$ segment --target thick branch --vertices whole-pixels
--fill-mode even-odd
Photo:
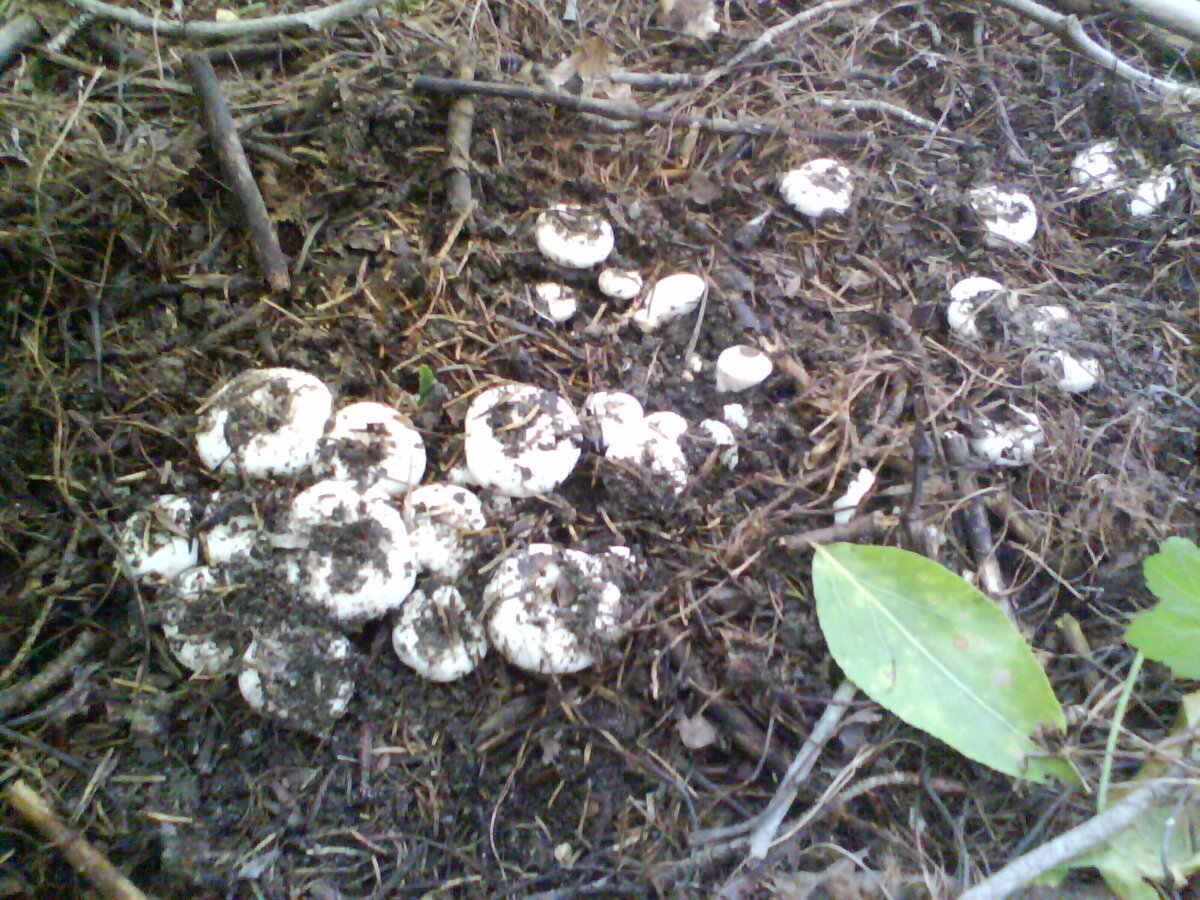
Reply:
[[[1175,33],[1194,40],[1200,39],[1200,3],[1195,0],[1116,0],[1115,4],[1127,15],[1158,25]]]
[[[156,18],[97,0],[66,0],[69,4],[98,16],[141,31],[151,32],[164,36],[211,39],[269,35],[297,31],[313,31],[325,28],[337,22],[358,14],[378,4],[382,0],[343,0],[330,6],[300,13],[271,16],[232,22],[181,22]]]
[[[21,14],[0,28],[0,70],[7,66],[9,62],[22,48],[36,39],[41,35],[42,31],[41,27],[33,17],[26,14]]]

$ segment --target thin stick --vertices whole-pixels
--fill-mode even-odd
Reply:
[[[348,0],[306,12],[265,17],[233,22],[180,22],[147,16],[135,11],[96,0],[66,0],[70,5],[140,31],[151,32],[162,36],[212,39],[270,35],[295,31],[320,30],[342,20],[356,15],[378,4],[382,0]]]
[[[271,288],[278,293],[290,290],[290,278],[286,260],[280,247],[260,192],[251,171],[228,106],[223,97],[211,62],[203,54],[187,54],[185,60],[192,85],[203,102],[205,126],[218,154],[222,170],[242,209],[257,259]]]
[[[735,120],[713,119],[639,108],[565,93],[520,85],[455,79],[418,75],[413,79],[412,89],[453,95],[470,93],[550,104],[611,119],[638,121],[692,127],[716,133],[733,134],[771,135],[792,130],[795,126],[786,120]],[[816,143],[855,144],[868,142],[871,136],[864,132],[806,131],[804,136]]]
[[[26,13],[18,16],[0,28],[0,70],[4,69],[15,55],[41,35],[42,29],[38,22],[31,16]]]
[[[1046,872],[1087,851],[1109,841],[1153,808],[1167,805],[1183,792],[1194,789],[1194,782],[1179,779],[1185,768],[1181,765],[1174,765],[1164,778],[1153,780],[1133,791],[1092,818],[1011,862],[995,873],[961,894],[959,900],[1001,900]]]
[[[475,113],[474,103],[469,95],[462,95],[453,103],[448,116],[446,176],[448,201],[451,211],[457,216],[462,216],[473,206],[470,176],[471,163],[470,146]],[[475,63],[469,59],[463,61],[458,68],[458,77],[465,80],[473,80],[475,73]]]
[[[115,867],[79,833],[63,822],[39,794],[22,781],[16,780],[4,789],[5,798],[15,811],[52,843],[75,868],[84,877],[105,897],[115,900],[147,900],[146,895]]]

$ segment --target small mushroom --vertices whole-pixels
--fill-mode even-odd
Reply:
[[[568,268],[585,269],[602,263],[611,253],[616,245],[612,225],[597,213],[589,212],[580,206],[571,204],[557,204],[539,215],[535,228],[535,237],[538,248],[551,262]]]
[[[1148,217],[1164,205],[1177,187],[1177,181],[1173,168],[1169,166],[1160,173],[1138,183],[1130,192],[1129,205],[1130,214],[1136,218]]]
[[[874,473],[869,469],[861,468],[851,481],[843,495],[834,500],[833,505],[835,524],[844,524],[853,518],[862,500],[873,487],[876,479]]]
[[[1118,143],[1114,140],[1107,140],[1090,145],[1075,156],[1071,166],[1071,180],[1076,186],[1086,189],[1106,192],[1118,189],[1125,180],[1117,159]]]
[[[813,218],[844,213],[850,208],[854,190],[854,180],[850,169],[836,160],[823,158],[810,161],[786,173],[780,180],[780,194],[791,207],[800,213]]]
[[[735,345],[722,351],[718,357],[716,365],[716,391],[721,392],[740,392],[759,385],[771,374],[773,367],[770,357],[759,349],[745,345]]]
[[[312,469],[314,476],[320,479],[349,482],[364,496],[400,497],[420,483],[426,468],[426,450],[421,435],[400,412],[384,404],[362,400],[348,405],[336,413],[329,429],[321,439]]]
[[[459,590],[453,586],[443,585],[427,590],[417,590],[406,600],[392,633],[393,647],[401,661],[426,679],[439,682],[456,680],[473,671],[486,654],[488,646],[484,626],[467,607]]]
[[[1062,350],[1058,350],[1053,353],[1051,366],[1057,387],[1066,393],[1081,393],[1091,390],[1100,379],[1102,370],[1099,360],[1092,358],[1080,358]]]
[[[300,549],[288,555],[284,565],[284,576],[311,603],[328,611],[336,620],[354,625],[378,617],[400,606],[411,591],[416,575],[416,563],[401,513],[380,498],[367,498],[348,483],[322,480],[300,494],[294,499],[289,518],[289,526]]]
[[[693,273],[676,273],[657,280],[631,318],[643,332],[650,332],[667,322],[689,313],[697,307],[707,290],[707,284],[702,277]]]
[[[122,554],[135,578],[161,581],[168,580],[197,565],[199,558],[198,542],[191,536],[193,520],[192,504],[187,498],[175,495],[161,495],[147,506],[131,515],[122,528],[119,543]]]
[[[727,423],[714,419],[705,419],[698,424],[697,431],[706,436],[713,446],[720,448],[719,460],[726,469],[735,469],[739,460],[738,444],[734,433]]]
[[[182,573],[162,588],[155,605],[161,617],[161,627],[172,655],[198,678],[209,679],[222,676],[236,659],[238,652],[231,629],[218,629],[212,619],[226,619],[221,598],[225,587],[217,570],[207,566],[197,566]]]
[[[646,415],[643,420],[644,426],[670,440],[678,442],[688,430],[689,426],[687,420],[679,414],[672,411],[658,411]]]
[[[575,673],[596,663],[599,646],[619,636],[622,595],[620,584],[620,558],[608,554],[607,559],[547,544],[533,544],[498,565],[482,596],[488,613],[487,630],[493,646],[512,664],[527,671],[549,675]]]
[[[475,481],[483,487],[511,497],[532,497],[552,491],[570,475],[580,455],[581,431],[579,419],[566,400],[553,392],[522,384],[504,384],[483,391],[472,402],[467,412],[465,427],[465,453],[467,466]]]
[[[950,301],[947,307],[947,322],[952,331],[964,340],[975,340],[981,336],[977,318],[986,305],[998,298],[1008,303],[1010,298],[1003,285],[994,279],[980,276],[971,276],[958,281],[949,291]]]
[[[745,431],[749,426],[749,419],[744,404],[732,403],[723,405],[722,410],[722,418],[729,426]]]
[[[643,422],[638,429],[617,443],[609,444],[604,457],[611,461],[631,465],[650,485],[666,485],[674,496],[681,494],[688,486],[689,474],[687,458],[678,440],[648,426]]]
[[[575,291],[565,285],[552,282],[543,282],[534,285],[531,306],[538,315],[554,324],[561,324],[571,319],[578,311],[578,299]]]
[[[438,580],[449,582],[457,580],[476,553],[477,534],[485,529],[487,524],[479,498],[465,487],[444,483],[432,483],[417,488],[405,498],[403,513],[417,566]]]
[[[601,293],[614,300],[627,301],[632,300],[640,294],[644,285],[642,276],[637,271],[606,268],[599,273],[598,280],[598,287]]]
[[[988,233],[1014,244],[1027,244],[1034,238],[1038,226],[1038,217],[1036,207],[1031,197],[1024,192],[1004,190],[994,184],[969,191],[970,204]]]
[[[1045,439],[1044,431],[1036,415],[1012,406],[1015,421],[1009,425],[982,418],[977,424],[976,435],[970,442],[971,448],[976,455],[994,464],[1011,467],[1024,465],[1032,461],[1036,449]]]
[[[291,476],[307,470],[316,457],[318,444],[332,410],[332,397],[328,388],[313,375],[289,367],[246,370],[219,388],[202,410],[196,438],[197,452],[203,464],[210,470],[221,475],[241,474],[254,479]]]
[[[316,734],[326,733],[345,713],[355,690],[356,662],[352,645],[346,637],[329,629],[293,622],[285,622],[259,632],[243,653],[237,687],[250,708],[290,727]]]

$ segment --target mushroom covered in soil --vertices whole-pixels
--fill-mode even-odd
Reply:
[[[976,425],[975,435],[970,442],[973,452],[981,458],[996,465],[1007,466],[1022,466],[1032,461],[1036,449],[1046,438],[1037,415],[1012,406],[1012,422],[1004,423],[982,418]]]
[[[406,497],[402,511],[417,566],[438,580],[452,582],[458,579],[476,552],[477,535],[487,524],[479,498],[465,487],[443,483],[431,483],[417,488]]]
[[[316,457],[318,445],[332,410],[332,395],[324,383],[311,374],[290,368],[247,369],[229,381],[214,394],[202,410],[196,437],[197,454],[208,469],[222,475],[241,474],[249,478],[289,477],[308,469]]]
[[[199,537],[205,562],[210,566],[220,566],[251,559],[259,543],[262,532],[262,524],[255,513],[252,498],[240,492],[217,491],[211,496],[199,526]]]
[[[496,569],[483,594],[487,614],[487,630],[493,646],[512,664],[531,673],[564,674],[576,672],[595,664],[601,644],[614,640],[620,633],[622,598],[619,574],[627,561],[616,554],[597,556],[540,542],[504,560]]]
[[[504,384],[483,391],[472,402],[467,412],[465,426],[465,461],[471,475],[480,486],[511,497],[532,497],[554,490],[571,474],[580,456],[581,433],[579,418],[566,400],[554,392],[523,384]]]
[[[330,629],[296,622],[284,622],[258,632],[242,656],[238,687],[244,699],[251,708],[290,727],[316,734],[324,733],[345,714],[355,689],[356,662],[352,645],[346,637]]]
[[[238,650],[231,630],[218,628],[212,620],[218,618],[227,621],[228,615],[221,600],[225,588],[218,570],[208,566],[197,566],[184,572],[161,589],[155,605],[169,649],[178,662],[199,678],[215,678],[225,674],[236,658]]]
[[[773,364],[769,356],[759,349],[745,345],[735,345],[724,350],[719,354],[716,364],[716,388],[718,392],[741,392],[761,384],[773,372]]]
[[[850,208],[854,191],[854,180],[850,169],[836,160],[823,158],[810,161],[786,173],[780,180],[779,191],[785,202],[799,213],[813,218],[844,213]]]
[[[633,314],[632,320],[643,332],[650,332],[667,322],[689,313],[697,307],[707,290],[707,284],[700,275],[685,272],[672,274],[656,281]]]
[[[338,621],[354,625],[381,616],[401,605],[413,587],[417,568],[411,544],[400,512],[381,499],[362,496],[350,483],[323,480],[296,496],[289,515],[291,538],[300,548],[288,555],[283,568],[286,579],[309,602],[328,611]]]
[[[589,395],[584,404],[584,423],[595,431],[595,442],[602,451],[614,444],[640,440],[645,416],[642,404],[632,394],[616,391],[600,391]]]
[[[1090,145],[1075,156],[1071,165],[1071,180],[1077,186],[1088,190],[1109,191],[1119,188],[1124,181],[1124,177],[1117,159],[1118,143],[1114,140],[1107,140]]]
[[[421,482],[426,466],[426,452],[422,437],[405,416],[393,408],[378,402],[363,401],[349,404],[336,413],[328,430],[320,440],[312,471],[318,479],[350,482],[364,496],[401,497]]]
[[[1024,192],[1004,190],[994,184],[969,191],[970,205],[989,234],[1015,244],[1028,244],[1034,237],[1038,227],[1038,217],[1036,207],[1031,197]]]
[[[538,248],[551,262],[568,268],[585,269],[602,263],[614,250],[615,240],[611,224],[600,215],[573,204],[557,204],[539,215],[535,227],[535,237]]]
[[[125,523],[121,531],[119,541],[120,550],[135,577],[140,579],[167,580],[196,565],[199,560],[199,544],[191,535],[193,516],[192,504],[187,498],[175,495],[162,495],[144,508],[134,513]]]
[[[1099,360],[1088,357],[1077,357],[1063,350],[1056,350],[1052,356],[1050,366],[1052,375],[1058,388],[1066,393],[1081,393],[1091,390],[1100,379],[1102,370]]]
[[[571,319],[578,311],[578,299],[575,291],[565,285],[552,282],[543,282],[534,285],[531,306],[538,315],[554,324],[561,324]]]
[[[1167,167],[1164,171],[1140,182],[1130,191],[1129,202],[1130,214],[1136,218],[1148,217],[1166,203],[1177,187],[1177,180],[1171,167]]]
[[[444,682],[455,680],[473,671],[486,654],[488,646],[484,627],[477,616],[468,609],[459,590],[451,585],[441,585],[425,590],[416,590],[407,600],[392,631],[393,647],[401,661],[423,677],[433,681]]]
[[[739,454],[736,436],[730,426],[724,422],[714,419],[704,419],[697,426],[697,432],[705,437],[708,443],[719,450],[719,460],[726,469],[735,469],[739,460]]]
[[[994,301],[998,298],[1005,302],[1009,301],[1009,296],[1002,284],[991,278],[979,276],[972,276],[960,280],[952,286],[949,292],[950,301],[946,312],[947,322],[952,331],[964,340],[974,340],[981,336],[978,320],[978,316],[988,303]]]
[[[628,301],[637,297],[642,291],[644,284],[642,276],[637,271],[606,268],[600,272],[597,284],[600,292],[611,299],[623,301]]]

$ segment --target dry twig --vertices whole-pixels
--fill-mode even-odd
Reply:
[[[4,797],[16,812],[54,844],[63,855],[103,896],[112,900],[147,900],[147,896],[80,834],[64,822],[37,792],[18,779],[4,789]]]
[[[203,54],[188,54],[185,59],[193,86],[203,103],[205,125],[217,151],[223,172],[241,207],[257,258],[273,291],[284,292],[290,289],[290,278],[286,260],[280,247],[260,192],[251,171],[228,106],[223,97],[211,62]]]
[[[339,21],[356,15],[378,4],[381,0],[347,0],[306,12],[228,22],[180,22],[147,16],[130,9],[116,6],[97,0],[67,0],[71,5],[100,17],[135,29],[163,36],[212,39],[272,35],[286,32],[323,29]]]

